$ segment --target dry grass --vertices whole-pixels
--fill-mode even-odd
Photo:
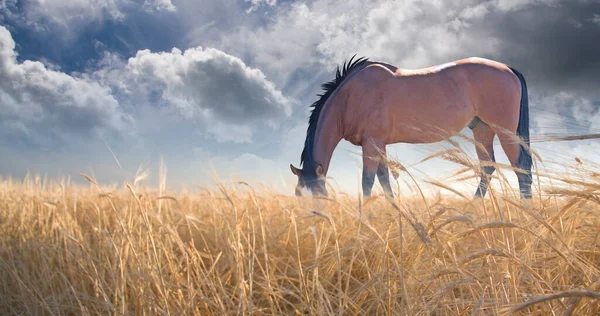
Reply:
[[[244,184],[198,194],[169,194],[162,180],[159,190],[142,189],[137,183],[122,190],[112,190],[93,183],[87,188],[29,178],[22,181],[2,180],[0,187],[0,314],[102,314],[224,314],[453,315],[522,313],[539,315],[558,314],[597,315],[600,311],[600,212],[597,173],[582,171],[577,176],[548,173],[544,176],[564,185],[550,188],[526,205],[513,195],[491,190],[485,201],[443,197],[398,198],[392,202],[380,197],[361,202],[345,195],[334,195],[330,199],[304,200],[270,194],[257,194]],[[499,172],[494,187],[504,186]],[[434,182],[444,191],[452,186]],[[368,212],[376,217],[367,222]]]

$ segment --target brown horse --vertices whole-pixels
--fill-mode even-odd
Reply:
[[[290,165],[292,172],[299,177],[295,195],[300,195],[303,187],[310,189],[313,195],[327,195],[325,179],[333,152],[339,142],[344,139],[357,146],[362,146],[363,160],[362,189],[365,197],[370,196],[376,174],[386,194],[392,196],[388,167],[384,160],[387,144],[400,143],[431,143],[441,141],[457,134],[466,126],[472,129],[475,140],[483,146],[475,146],[479,161],[494,161],[493,140],[497,134],[502,147],[517,175],[522,198],[531,198],[531,174],[532,160],[529,150],[529,119],[527,87],[523,75],[513,68],[498,62],[481,58],[469,58],[432,67],[415,70],[402,69],[385,63],[369,61],[363,57],[352,62],[354,57],[337,72],[335,79],[322,85],[324,92],[314,104],[310,117],[304,149],[301,156],[302,170]],[[481,168],[481,181],[474,196],[479,197],[485,196],[489,179],[495,169],[492,165]]]

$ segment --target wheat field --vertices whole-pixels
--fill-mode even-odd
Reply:
[[[586,166],[569,172],[536,172],[536,180],[551,179],[554,185],[541,188],[531,202],[521,202],[498,170],[487,198],[475,201],[439,181],[430,184],[449,194],[388,199],[379,195],[367,200],[332,192],[328,199],[298,198],[256,191],[246,183],[234,183],[194,193],[170,193],[162,183],[155,189],[141,185],[137,179],[119,189],[101,185],[85,174],[90,186],[76,185],[67,180],[51,181],[35,177],[0,180],[0,309],[1,315],[227,315],[231,314],[258,315],[502,315],[516,313],[530,315],[596,315],[600,313],[600,198],[600,175]],[[407,172],[401,166],[392,164],[396,172]],[[461,163],[458,156],[447,158]]]

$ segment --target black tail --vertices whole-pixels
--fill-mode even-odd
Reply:
[[[519,179],[519,182],[524,181],[526,186],[530,186],[532,182],[531,174],[532,162],[532,158],[529,147],[530,147],[529,115],[528,92],[526,82],[524,77],[520,72],[513,68],[509,67],[514,74],[519,78],[522,90],[520,105],[520,117],[517,130],[517,136],[520,137],[527,146],[527,148],[521,145],[517,162],[518,166],[517,167],[526,171],[527,172],[524,179]]]
[[[511,67],[510,68],[520,80],[522,91],[521,95],[520,108],[520,117],[517,130],[517,137],[518,135],[529,148],[530,145],[529,117],[528,92],[526,82],[524,76],[518,71]],[[529,171],[532,165],[532,159],[529,150],[521,146],[521,148],[518,160],[519,166],[521,168]]]

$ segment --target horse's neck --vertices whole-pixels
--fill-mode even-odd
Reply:
[[[313,157],[316,164],[320,164],[323,166],[325,173],[327,173],[334,150],[342,138],[342,133],[339,128],[338,120],[340,120],[337,109],[336,102],[332,102],[326,106],[330,107],[322,112],[319,119],[317,131],[313,146]]]
[[[342,101],[345,98],[340,96],[345,84],[352,79],[354,75],[369,65],[378,62],[367,62],[362,66],[355,69],[349,74],[345,80],[330,97],[322,110],[319,118],[313,146],[313,158],[315,166],[319,164],[323,166],[326,175],[334,150],[343,137],[342,127],[340,121],[344,105]],[[394,68],[396,66],[387,65],[388,66]]]

